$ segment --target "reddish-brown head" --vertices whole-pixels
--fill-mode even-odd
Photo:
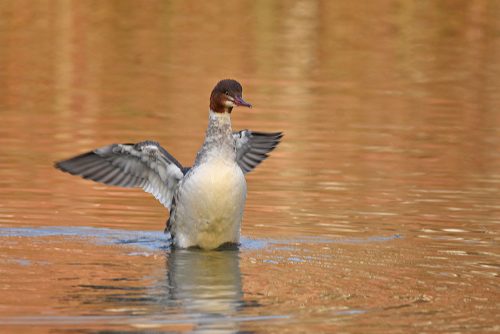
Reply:
[[[242,86],[237,81],[230,79],[226,79],[218,82],[214,88],[211,94],[210,101],[210,109],[215,112],[222,113],[226,112],[231,113],[233,107],[238,106],[251,107],[251,105],[243,100],[242,95]]]

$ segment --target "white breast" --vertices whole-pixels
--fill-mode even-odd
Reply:
[[[176,245],[183,248],[194,246],[210,249],[215,248],[226,242],[239,243],[240,228],[246,196],[246,182],[240,167],[233,161],[222,159],[213,159],[194,168],[182,184],[177,197],[175,216],[175,231]]]

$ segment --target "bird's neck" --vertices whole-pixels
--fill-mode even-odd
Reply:
[[[231,121],[230,114],[226,112],[221,113],[210,110],[209,113],[209,117],[208,128],[207,126],[205,141],[196,159],[196,160],[208,158],[211,156],[216,156],[220,155],[235,160],[235,145],[232,133]]]

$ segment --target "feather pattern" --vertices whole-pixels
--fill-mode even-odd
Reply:
[[[172,156],[155,141],[145,141],[135,144],[116,144],[108,145],[63,161],[57,162],[55,167],[65,172],[105,184],[126,187],[138,187],[151,194],[166,207],[170,209],[173,195],[179,181],[184,175],[185,168]]]
[[[237,163],[245,174],[252,170],[264,160],[268,157],[268,153],[275,149],[283,136],[282,132],[267,133],[265,132],[256,132],[248,130],[244,130],[232,133],[235,141]]]

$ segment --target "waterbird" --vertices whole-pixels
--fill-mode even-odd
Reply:
[[[239,244],[240,233],[247,191],[245,175],[259,165],[280,142],[283,136],[283,132],[259,132],[248,130],[233,132],[231,124],[231,113],[234,107],[253,107],[242,98],[242,85],[233,79],[226,79],[218,82],[211,92],[208,125],[204,142],[197,154],[193,167],[184,167],[157,142],[149,140],[132,144],[111,144],[55,163],[55,167],[65,172],[108,185],[127,187],[138,187],[151,194],[170,211],[169,217],[166,224],[165,233],[170,234],[174,246],[180,248],[191,248],[212,249]]]

